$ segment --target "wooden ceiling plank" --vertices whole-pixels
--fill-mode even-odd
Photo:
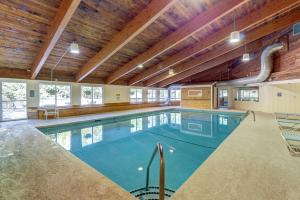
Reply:
[[[18,16],[32,20],[34,20],[34,21],[46,24],[49,24],[49,20],[40,16],[26,12],[16,8],[14,8],[11,6],[10,6],[0,3],[0,11],[3,12],[7,13],[9,15],[14,16]]]
[[[173,47],[194,34],[195,33],[201,30],[232,11],[249,1],[247,0],[224,0],[218,2],[207,10],[201,13],[194,18],[188,23],[183,26],[172,33],[164,39],[157,43],[147,51],[141,54],[123,66],[118,69],[106,79],[108,84],[112,83],[120,78],[125,75],[136,69],[139,64],[143,64]]]
[[[31,70],[31,79],[35,79],[38,74],[42,68],[47,59],[55,45],[56,44],[67,25],[76,10],[79,5],[81,0],[64,0],[59,8],[51,26],[47,34],[42,47],[38,53],[33,63]]]
[[[135,76],[129,80],[129,85],[134,85],[142,81],[144,81],[168,69],[172,66],[187,59],[196,54],[214,45],[227,39],[229,35],[232,30],[233,25],[228,25],[219,31],[212,34],[203,41],[198,42],[193,47],[189,47],[166,59]],[[300,0],[294,1],[296,0],[278,0],[270,2],[261,8],[237,20],[236,23],[237,30],[243,31],[260,23],[265,20],[291,8],[300,3]]]
[[[177,81],[179,79],[181,80],[188,77],[204,71],[215,67],[220,65],[224,63],[237,58],[241,56],[244,52],[244,47],[240,47],[240,48],[234,50],[207,62],[202,64],[199,66],[195,68],[188,70],[186,70],[180,74],[179,75],[181,76],[174,77],[176,76],[170,77],[172,78],[166,80],[159,83],[159,87],[165,87],[171,83],[175,80]],[[254,42],[248,46],[248,51],[251,52],[258,50],[261,48],[262,48],[262,43],[261,41],[258,41]]]
[[[144,10],[124,27],[121,31],[117,33],[109,43],[104,47],[93,57],[81,68],[76,77],[76,81],[79,82],[81,81],[95,70],[112,56],[129,42],[140,33],[153,22],[162,14],[174,4],[176,0],[153,0]]]
[[[236,50],[238,48],[243,48],[242,45],[250,43],[274,32],[279,31],[287,27],[292,25],[300,19],[300,9],[297,9],[290,12],[284,16],[276,19],[251,31],[247,32],[243,44],[241,44],[234,46],[225,45],[217,50],[213,50],[208,53],[198,57],[181,65],[177,65],[174,69],[176,74],[170,77],[170,75],[166,72],[160,75],[161,82],[159,83],[159,87],[164,87],[171,84],[181,80],[197,73],[199,73],[197,69],[201,69],[205,66],[207,66],[206,62],[214,62],[210,60],[216,59],[216,56],[221,56],[229,54]],[[158,82],[150,79],[145,86],[150,86],[155,84]],[[208,67],[204,67],[206,69]]]

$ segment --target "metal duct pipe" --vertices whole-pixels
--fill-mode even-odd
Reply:
[[[279,50],[283,48],[283,44],[281,43],[276,43],[266,47],[263,51],[261,55],[261,69],[259,74],[255,76],[242,78],[229,81],[225,81],[217,83],[216,85],[219,86],[242,85],[243,85],[255,83],[260,83],[266,80],[270,75],[273,69],[273,63],[272,54]]]

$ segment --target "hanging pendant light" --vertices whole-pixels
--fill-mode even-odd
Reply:
[[[243,62],[247,62],[250,61],[250,55],[251,54],[247,53],[246,44],[245,47],[245,51],[243,55],[242,60]]]
[[[236,30],[236,18],[234,14],[234,30],[235,31],[231,32],[230,37],[230,43],[236,43],[240,42],[241,38],[240,36],[240,32]]]
[[[243,56],[242,60],[244,61],[242,62],[246,62],[250,61],[250,54],[248,53],[244,53]]]
[[[78,43],[74,42],[72,42],[70,46],[70,52],[74,54],[79,54],[80,52]]]
[[[232,43],[236,43],[240,42],[241,38],[240,40],[240,32],[238,31],[233,31],[232,33],[231,31],[230,38],[230,42]]]

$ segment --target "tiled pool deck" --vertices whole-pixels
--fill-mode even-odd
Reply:
[[[196,171],[174,195],[171,200],[204,200],[219,199],[225,200],[242,199],[265,200],[269,199],[280,200],[300,200],[300,157],[291,157],[280,135],[280,131],[273,115],[256,112],[257,121],[253,123],[252,116],[248,116],[223,143]],[[67,199],[84,199],[127,200],[135,198],[104,176],[82,162],[70,153],[64,150],[34,128],[34,126],[44,126],[72,122],[90,120],[102,118],[165,109],[167,108],[149,108],[145,109],[115,112],[45,121],[41,120],[30,120],[0,123],[0,199],[9,200],[18,199],[22,200]]]

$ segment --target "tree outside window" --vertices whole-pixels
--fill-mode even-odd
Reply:
[[[26,106],[27,108],[26,93],[26,83],[6,82],[2,82],[2,120],[19,119],[26,118],[27,116],[27,111]]]
[[[82,86],[81,89],[81,104],[84,105],[98,104],[102,104],[102,87],[96,87],[86,86]]]
[[[46,84],[41,84],[40,87],[40,105],[41,107],[54,106],[67,106],[71,104],[71,89],[70,85],[64,85]]]

